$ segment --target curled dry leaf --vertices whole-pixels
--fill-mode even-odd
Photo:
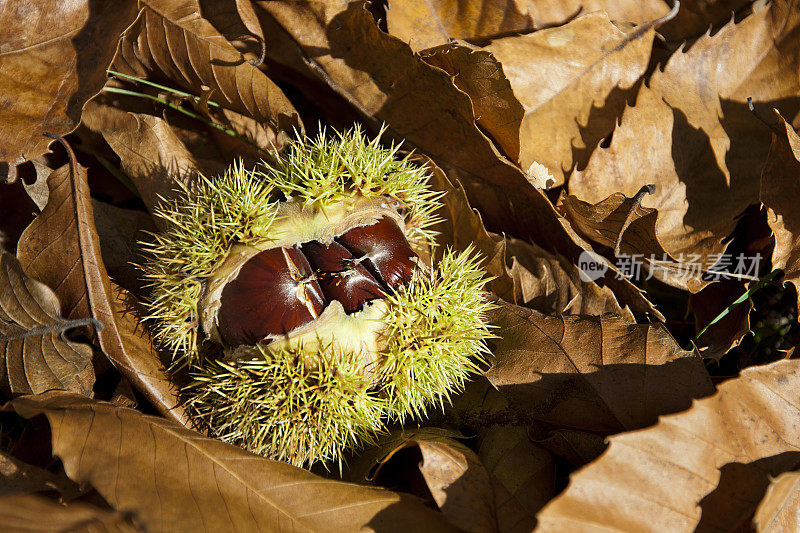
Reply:
[[[47,180],[50,191],[48,203],[42,212],[23,233],[18,244],[18,255],[23,266],[30,275],[53,287],[61,302],[62,316],[69,318],[92,318],[98,320],[104,327],[97,335],[104,353],[123,375],[162,413],[183,423],[189,419],[178,403],[176,391],[166,375],[158,355],[140,323],[140,319],[125,302],[129,295],[110,281],[102,259],[87,182],[86,169],[76,162],[73,155],[70,163],[52,172]]]
[[[144,77],[152,75],[169,79],[195,95],[203,94],[205,87],[213,92],[215,100],[222,106],[289,133],[295,128],[302,132],[303,127],[298,113],[277,85],[251,63],[203,17],[199,1],[141,0],[142,9],[133,25],[125,32],[113,64],[114,69],[123,73]]]
[[[533,244],[517,239],[510,238],[505,241],[510,264],[508,271],[514,282],[514,300],[517,304],[534,309],[545,314],[592,315],[615,314],[631,322],[635,321],[631,310],[619,303],[613,291],[607,286],[601,286],[591,280],[584,279],[581,271],[576,265],[560,254],[551,254]]]
[[[616,316],[546,316],[499,300],[498,307],[489,314],[499,338],[493,346],[494,362],[485,375],[517,408],[532,418],[567,428],[609,433],[643,427],[653,423],[659,415],[686,409],[692,399],[712,394],[713,387],[701,359],[696,353],[684,351],[661,324],[632,324]]]
[[[656,186],[649,184],[640,188],[638,192],[631,197],[616,193],[594,204],[583,201],[573,195],[567,195],[562,198],[559,207],[578,233],[592,241],[611,248],[617,258],[624,256],[635,259],[650,276],[669,284],[696,293],[711,282],[702,278],[703,271],[713,268],[713,263],[699,264],[680,264],[665,251],[658,239],[657,228],[658,210],[651,208],[643,207],[642,202],[647,194],[654,194]]]
[[[507,157],[514,161],[518,161],[520,146],[520,127],[524,114],[524,109],[515,96],[511,86],[503,71],[503,66],[490,52],[472,47],[465,44],[448,43],[428,50],[420,54],[426,63],[440,68],[453,76],[453,83],[470,97],[478,126],[501,148]]]
[[[549,253],[534,244],[511,238],[506,239],[486,231],[480,215],[472,209],[461,186],[452,184],[442,171],[426,157],[415,156],[432,171],[432,178],[435,188],[446,193],[442,200],[441,222],[436,229],[439,233],[438,242],[462,250],[471,245],[485,259],[483,267],[493,278],[486,287],[497,296],[545,313],[590,314],[616,313],[632,321],[633,316],[629,308],[621,306],[610,289],[582,279],[578,268],[563,256]]]
[[[559,207],[576,230],[583,236],[595,242],[614,249],[616,256],[620,253],[645,255],[665,253],[658,243],[655,226],[657,215],[656,209],[642,207],[641,203],[645,196],[655,192],[655,186],[645,184],[633,197],[628,197],[621,193],[616,193],[594,204],[583,201],[573,195],[565,195],[560,201]],[[631,232],[631,236],[625,239],[627,232]]]
[[[386,15],[387,28],[390,34],[408,43],[415,52],[448,43],[454,38],[468,41],[492,39],[504,34],[529,30],[535,28],[531,17],[520,11],[515,0],[483,0],[464,2],[449,0],[436,0],[425,2],[416,2],[412,0],[391,0],[388,4]]]
[[[758,533],[787,533],[800,530],[800,472],[795,471],[783,473],[772,480],[754,515],[753,522]]]
[[[605,12],[600,11],[581,16],[565,25],[528,34],[497,39],[485,48],[501,63],[515,95],[525,109],[518,135],[520,146],[519,164],[526,170],[535,162],[545,165],[553,173],[556,185],[563,184],[565,175],[576,163],[585,164],[588,154],[584,149],[581,162],[574,160],[574,155],[587,147],[593,147],[613,130],[618,113],[624,108],[626,93],[643,75],[649,62],[654,33],[653,24],[646,24],[627,33],[613,25]]]
[[[800,200],[800,138],[794,129],[779,115],[778,128],[780,134],[773,137],[768,157],[761,176],[760,200],[768,208],[768,223],[775,236],[775,246],[772,256],[772,267],[784,270],[786,281],[792,283],[800,293],[800,216],[797,210]]]
[[[68,531],[90,531],[94,533],[133,533],[144,531],[135,525],[127,514],[85,503],[73,502],[66,505],[40,495],[30,494],[9,494],[0,496],[0,520],[6,533],[60,533]]]
[[[432,427],[425,427],[414,430],[407,429],[394,431],[383,437],[377,445],[369,448],[359,455],[347,474],[347,478],[359,482],[378,480],[383,484],[396,485],[398,480],[393,477],[397,471],[404,481],[411,477],[410,490],[420,495],[425,494],[432,499],[449,521],[461,531],[476,532],[497,531],[501,518],[496,499],[495,488],[503,490],[501,501],[506,503],[506,511],[517,520],[522,510],[516,502],[510,502],[507,494],[502,487],[493,487],[493,480],[475,452],[455,439],[464,436],[454,431]],[[416,485],[414,478],[416,473],[421,477],[422,486]],[[402,454],[410,450],[419,451],[416,455]]]
[[[56,295],[50,288],[26,275],[16,258],[6,252],[0,252],[0,355],[2,362],[0,373],[0,390],[10,396],[43,392],[53,389],[71,390],[90,396],[95,379],[92,362],[92,350],[90,346],[69,341],[62,336],[67,329],[88,325],[88,320],[65,320],[61,315],[60,305]]]
[[[263,32],[253,5],[251,0],[235,0],[235,6],[242,23],[252,35],[264,40]]]
[[[724,383],[712,397],[696,401],[690,410],[661,418],[655,427],[611,437],[608,450],[601,457],[572,476],[568,488],[548,504],[538,516],[540,531],[595,531],[613,529],[628,531],[692,531],[700,525],[710,530],[727,531],[747,524],[769,482],[767,474],[775,475],[800,463],[800,400],[800,361],[784,360],[769,365],[745,369],[740,377]]]
[[[423,432],[409,436],[403,446],[417,445],[424,459],[419,468],[435,501],[448,520],[462,530],[473,532],[491,531],[496,529],[497,513],[492,482],[488,473],[475,453],[464,445],[452,439]]]
[[[53,453],[61,459],[70,478],[80,483],[90,483],[116,510],[132,514],[147,530],[158,531],[338,531],[368,528],[384,531],[451,531],[444,518],[411,496],[325,479],[293,466],[254,455],[230,444],[204,437],[169,420],[145,415],[137,411],[62,393],[48,393],[16,399],[13,406],[18,413],[27,418],[43,413],[48,419],[53,437]]]
[[[655,195],[644,197],[643,206],[658,209],[656,228],[659,241],[666,252],[680,261],[696,253],[705,268],[713,264],[726,247],[723,241],[734,229],[736,217],[749,205],[758,201],[758,176],[768,149],[769,131],[747,108],[746,99],[751,96],[755,102],[777,107],[793,117],[800,107],[800,75],[800,51],[796,37],[800,23],[800,13],[795,2],[778,0],[769,4],[756,3],[753,13],[740,22],[731,22],[714,34],[701,37],[689,48],[676,51],[663,69],[654,73],[648,86],[640,87],[635,106],[627,107],[607,149],[599,146],[593,153],[585,170],[574,172],[569,183],[570,193],[593,204],[617,192],[631,197],[645,184],[656,183]]]
[[[43,136],[44,131],[64,135],[77,127],[84,103],[101,89],[105,80],[105,70],[111,61],[120,35],[135,17],[136,3],[131,0],[102,5],[85,0],[66,3],[54,0],[32,3],[25,0],[8,0],[0,10],[0,93],[0,160],[8,163],[7,171],[13,173],[17,164],[46,153],[50,141]]]
[[[508,487],[498,477],[491,475],[475,453],[465,445],[450,438],[414,438],[424,460],[419,468],[437,504],[449,521],[464,531],[475,532],[498,531],[530,531],[535,517],[510,490],[518,487]],[[517,464],[518,472],[525,471],[522,464]],[[510,480],[501,473],[505,482]]]
[[[23,180],[22,184],[29,197],[36,205],[39,211],[43,209],[47,202],[49,194],[49,190],[47,186],[47,178],[53,169],[46,165],[45,156],[40,156],[29,161],[33,166],[35,170],[35,177],[32,183],[28,183]]]

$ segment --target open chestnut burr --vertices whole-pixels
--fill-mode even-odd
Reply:
[[[459,252],[437,248],[435,228],[440,195],[429,187],[429,170],[355,131],[292,142],[279,161],[250,170],[234,164],[222,177],[206,178],[182,191],[158,213],[167,228],[149,247],[150,260],[144,267],[152,292],[149,306],[157,341],[173,355],[174,368],[187,368],[194,380],[182,393],[197,422],[214,435],[260,454],[299,465],[339,458],[344,450],[372,440],[390,421],[423,416],[430,405],[442,405],[479,365],[489,335],[484,316],[489,304],[478,259],[468,250]]]

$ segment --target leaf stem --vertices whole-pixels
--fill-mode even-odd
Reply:
[[[186,115],[190,117],[201,121],[208,125],[213,127],[252,146],[259,150],[263,149],[248,139],[229,129],[208,119],[197,113],[188,110],[180,106],[149,94],[113,87],[106,87],[102,90],[111,93],[119,94],[147,99],[157,102]]]
[[[177,95],[195,100],[197,102],[201,101],[200,97],[172,88],[158,84],[149,80],[111,70],[107,70],[107,73],[115,76],[161,89]],[[218,103],[208,100],[207,104],[216,107],[221,107]]]

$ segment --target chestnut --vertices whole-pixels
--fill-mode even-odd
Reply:
[[[415,259],[417,256],[410,246],[402,230],[391,217],[383,217],[377,222],[370,225],[354,227],[335,239],[346,248],[357,258],[364,258],[363,264],[389,289],[395,289],[399,286],[410,281],[416,267]]]
[[[314,278],[312,268],[305,256],[297,248],[273,248],[256,254],[243,265],[236,278],[227,283],[221,294],[218,318],[218,328],[223,341],[232,346],[245,344],[253,345],[271,335],[284,334],[317,318],[327,304],[321,288]]]
[[[343,246],[335,241],[328,246],[316,241],[310,241],[302,245],[302,250],[314,269],[323,293],[329,300],[337,300],[341,303],[348,314],[361,310],[365,302],[384,297],[384,289],[368,270]]]

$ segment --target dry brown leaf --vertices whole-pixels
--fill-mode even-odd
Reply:
[[[24,462],[0,451],[0,496],[17,493],[30,493],[48,491],[57,491],[63,499],[68,500],[80,495],[81,491],[78,485],[68,479],[63,473],[57,474]],[[0,519],[0,524],[4,523]]]
[[[582,278],[580,269],[572,262],[559,254],[551,254],[532,243],[528,243],[517,239],[510,238],[506,241],[506,252],[511,265],[508,271],[514,283],[514,300],[516,304],[531,308],[545,314],[592,315],[615,314],[631,322],[635,321],[632,312],[627,306],[623,307],[618,301],[613,291],[607,286],[600,286],[593,281]]]
[[[769,473],[775,475],[798,464],[800,447],[800,360],[784,360],[764,366],[748,368],[737,378],[724,383],[712,397],[696,401],[690,410],[661,418],[655,427],[611,437],[609,448],[599,459],[572,475],[568,489],[549,503],[538,516],[538,531],[607,531],[611,529],[626,531],[692,531],[699,525],[701,530],[730,531],[739,526],[746,526],[766,487]]]
[[[617,117],[624,107],[626,92],[640,79],[648,65],[654,33],[650,23],[627,33],[617,28],[604,12],[595,12],[579,17],[565,25],[528,34],[497,39],[485,48],[501,63],[515,95],[524,108],[525,113],[519,132],[520,152],[519,161],[522,168],[527,169],[536,162],[544,165],[553,173],[556,185],[563,184],[565,175],[576,163],[585,164],[585,160],[576,161],[573,157],[579,150],[594,146],[612,131]]]
[[[22,179],[22,184],[28,195],[35,204],[39,211],[43,209],[47,202],[49,194],[49,190],[47,186],[47,178],[53,169],[46,165],[45,155],[29,160],[35,171],[35,178],[31,184]]]
[[[204,86],[213,92],[215,101],[222,106],[289,133],[295,128],[302,131],[303,127],[298,113],[277,85],[256,67],[246,60],[202,15],[199,2],[195,0],[140,0],[142,10],[133,25],[125,32],[113,64],[114,70],[141,77],[165,77],[195,95],[204,93]]]
[[[497,501],[493,480],[475,453],[454,438],[464,438],[459,432],[433,427],[397,430],[381,438],[379,442],[360,453],[348,467],[346,479],[362,483],[367,481],[384,485],[397,486],[399,482],[407,484],[403,489],[433,501],[452,524],[458,527],[460,531],[479,532],[497,531],[501,515],[495,507]],[[515,519],[521,510],[516,502],[508,502],[507,493],[502,501],[508,503],[506,512],[514,514]]]
[[[508,500],[499,502],[500,493],[495,489],[498,498],[497,513],[501,531],[509,531],[514,525],[516,529],[530,528],[535,519],[535,514],[555,495],[555,464],[552,456],[547,450],[531,441],[526,428],[520,426],[498,425],[479,431],[477,452],[484,466],[493,477],[505,490]],[[506,519],[507,509],[521,508],[524,512],[519,523],[503,527],[502,519]]]
[[[775,246],[772,256],[772,265],[774,269],[783,269],[785,273],[785,280],[793,284],[797,290],[800,299],[800,216],[798,216],[798,205],[800,205],[800,137],[792,127],[779,115],[778,129],[782,132],[773,138],[768,157],[761,176],[760,200],[768,209],[768,223],[775,236]]]
[[[758,533],[789,533],[800,530],[800,472],[795,471],[783,473],[771,481],[764,498],[757,508],[753,521]]]
[[[152,210],[159,204],[161,198],[171,198],[177,182],[187,183],[201,172],[199,163],[163,118],[149,114],[126,111],[124,107],[113,106],[114,100],[108,99],[104,96],[88,102],[82,120],[89,129],[101,134],[120,158],[122,169],[133,181],[146,206]]]
[[[123,209],[107,203],[92,199],[95,227],[97,231],[104,264],[108,273],[115,282],[135,294],[141,294],[144,283],[141,277],[141,270],[137,265],[143,264],[143,257],[140,243],[147,238],[147,232],[155,232],[156,228],[152,217],[146,212],[141,210]]]
[[[712,28],[716,28],[730,21],[734,13],[750,5],[753,0],[681,0],[680,10],[675,18],[659,29],[659,33],[669,41],[680,42],[698,37]]]
[[[426,63],[440,68],[453,76],[453,83],[470,97],[478,126],[501,148],[507,157],[514,161],[518,161],[520,146],[520,127],[524,114],[524,109],[513,93],[512,88],[503,71],[503,67],[489,51],[476,49],[465,44],[448,43],[425,51],[421,56]]]
[[[433,187],[446,193],[442,200],[443,208],[440,213],[441,223],[435,228],[439,233],[437,240],[440,244],[462,250],[471,245],[484,259],[483,269],[493,278],[486,287],[498,297],[538,310],[543,313],[591,314],[617,313],[633,322],[633,316],[629,308],[620,306],[610,288],[598,286],[594,281],[586,281],[581,278],[579,269],[565,257],[547,252],[534,244],[511,238],[507,239],[488,233],[485,229],[480,215],[471,208],[462,187],[453,185],[440,169],[427,158],[417,155],[418,160],[431,170]]]
[[[141,325],[139,317],[130,312],[131,306],[124,303],[129,296],[110,281],[102,259],[87,182],[86,169],[76,162],[73,155],[70,163],[52,172],[48,179],[50,194],[47,206],[23,233],[18,244],[18,255],[23,266],[31,276],[54,288],[61,302],[62,315],[68,318],[93,318],[102,323],[103,328],[97,335],[104,353],[123,375],[164,415],[185,423],[189,419],[178,403],[176,390],[168,378],[158,355]]]
[[[78,502],[63,504],[40,495],[28,494],[9,494],[0,496],[0,522],[5,533],[60,533],[69,532],[116,533],[133,533],[144,531],[135,525],[126,514],[116,511]]]
[[[658,212],[654,209],[642,207],[641,203],[645,195],[654,193],[654,186],[644,186],[632,197],[628,197],[621,193],[616,193],[594,204],[583,201],[573,195],[566,195],[560,199],[559,208],[578,232],[590,240],[614,249],[616,253],[637,254],[664,253],[658,242],[655,226]]]
[[[610,20],[638,24],[655,20],[665,15],[669,12],[671,4],[663,0],[517,0],[520,10],[529,14],[533,19],[537,27],[546,27],[562,25],[577,16],[599,11],[607,12]]]
[[[438,437],[428,434],[415,434],[405,445],[418,445],[424,461],[419,468],[435,501],[447,519],[461,530],[471,532],[483,532],[496,530],[499,510],[495,508],[495,497],[491,477],[474,452],[459,442],[445,437]]]
[[[418,499],[388,491],[328,480],[287,464],[257,456],[232,445],[204,437],[169,420],[145,415],[137,411],[62,393],[49,393],[17,399],[13,404],[18,413],[27,418],[41,414],[47,415],[53,437],[53,453],[61,459],[70,478],[81,483],[89,483],[117,510],[133,514],[147,530],[180,532],[211,531],[348,531],[362,528],[383,531],[451,531],[442,515],[427,508]]]
[[[84,103],[101,89],[105,80],[105,70],[111,61],[120,35],[133,19],[136,12],[136,3],[128,0],[111,4],[96,4],[86,0],[66,3],[56,0],[32,3],[26,0],[8,0],[0,9],[0,107],[0,160],[8,163],[8,168],[0,170],[0,177],[8,171],[13,176],[16,164],[46,153],[50,140],[43,137],[44,131],[64,135],[77,127]]]
[[[88,345],[72,342],[62,337],[65,330],[87,325],[87,320],[65,320],[61,315],[60,304],[56,295],[49,287],[26,275],[17,259],[7,252],[0,252],[0,356],[2,360],[0,371],[0,390],[10,396],[43,392],[53,389],[73,390],[82,394],[91,395],[95,377],[92,365],[92,349]]]
[[[794,1],[778,0],[768,5],[758,3],[753,14],[736,24],[731,22],[714,35],[701,37],[688,49],[675,52],[662,71],[655,71],[648,86],[641,86],[635,105],[626,109],[608,148],[596,148],[585,170],[574,172],[570,180],[570,192],[587,202],[595,203],[617,192],[632,196],[645,184],[656,183],[656,194],[644,198],[643,206],[658,209],[656,228],[659,241],[667,253],[682,263],[698,253],[698,262],[706,268],[714,264],[725,247],[722,240],[734,230],[736,216],[758,199],[758,175],[767,152],[768,129],[747,109],[746,98],[782,109],[792,117],[800,107],[800,49],[797,45],[800,13]]]
[[[617,262],[624,258],[635,260],[642,268],[641,275],[654,278],[676,287],[695,293],[722,275],[703,278],[703,273],[709,270],[713,271],[719,258],[713,257],[702,263],[692,262],[698,258],[690,257],[683,263],[678,262],[665,251],[658,239],[657,230],[658,210],[651,208],[642,207],[642,201],[647,195],[655,192],[655,187],[649,184],[644,186],[632,197],[628,197],[621,193],[615,193],[595,204],[583,201],[572,195],[566,195],[561,199],[559,207],[578,233],[590,240],[613,249]]]
[[[387,9],[387,24],[389,33],[409,43],[412,49],[416,51],[447,43],[451,38],[481,43],[515,33],[525,33],[531,30],[563,25],[579,15],[600,11],[606,12],[612,20],[637,24],[653,21],[667,14],[671,5],[663,0],[471,0],[455,2],[451,0],[431,0],[423,3],[406,0],[390,0]]]
[[[251,34],[263,40],[264,38],[263,32],[251,0],[235,0],[236,8],[238,14],[243,24]]]
[[[499,339],[493,343],[494,362],[485,375],[520,411],[533,418],[567,428],[609,433],[643,427],[653,423],[659,415],[685,409],[692,399],[713,393],[713,387],[701,359],[696,353],[683,351],[662,324],[632,324],[614,315],[597,317],[577,316],[545,316],[528,309],[498,301],[498,307],[489,317]]]
[[[541,445],[546,448],[555,455],[564,459],[576,467],[582,466],[597,458],[605,449],[606,445],[604,437],[592,433],[581,431],[565,429],[559,429],[553,431],[540,441]]]
[[[411,0],[390,0],[387,7],[386,20],[389,33],[408,43],[415,52],[447,43],[452,39],[471,40],[488,40],[507,33],[524,31],[534,29],[534,24],[530,17],[519,11],[516,0],[478,0],[474,1],[436,0],[424,2],[418,2]]]

